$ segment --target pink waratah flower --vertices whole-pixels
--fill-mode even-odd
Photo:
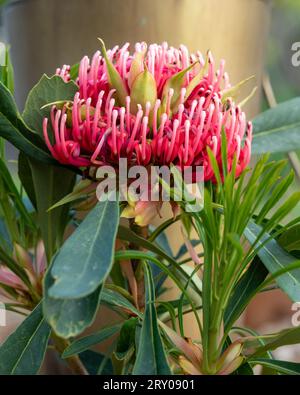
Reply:
[[[204,166],[204,180],[214,179],[213,169],[210,164],[207,148],[211,149],[221,169],[221,135],[223,130],[226,135],[228,156],[227,160],[230,171],[235,155],[237,159],[236,176],[249,164],[251,152],[252,128],[251,122],[247,123],[245,114],[232,98],[232,90],[227,74],[224,70],[225,63],[222,59],[217,70],[210,51],[205,61],[200,51],[192,55],[183,44],[177,49],[166,45],[136,43],[133,56],[129,51],[129,44],[106,51],[102,42],[102,55],[98,50],[91,60],[86,56],[81,60],[77,81],[78,89],[73,101],[60,105],[54,105],[51,110],[50,122],[52,126],[51,137],[48,133],[48,118],[44,119],[43,127],[45,141],[54,158],[63,164],[81,167],[96,167],[109,164],[117,167],[119,158],[127,158],[129,166],[136,165],[176,165],[180,167],[187,166]],[[66,66],[56,71],[66,82],[70,80],[70,66]]]

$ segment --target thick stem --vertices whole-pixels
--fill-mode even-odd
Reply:
[[[70,357],[65,359],[65,360],[73,374],[76,375],[88,375],[88,373],[85,368],[80,359],[78,356],[74,356]],[[54,345],[56,349],[59,353],[61,355],[66,348],[70,345],[69,341],[61,338],[56,335],[53,332],[51,337],[53,341]]]

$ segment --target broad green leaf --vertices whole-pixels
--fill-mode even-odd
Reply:
[[[282,152],[293,151],[300,148],[300,98],[295,98],[278,105],[274,108],[268,110],[259,115],[254,119],[253,124],[254,136],[253,134],[252,150],[253,154],[261,154],[267,152]]]
[[[296,259],[282,248],[275,240],[266,241],[271,237],[266,233],[257,244],[257,247],[261,247],[258,251],[258,255],[261,260],[270,273],[272,274],[297,261]],[[275,279],[281,289],[294,301],[296,302],[300,300],[300,269],[295,269],[284,274]],[[244,233],[249,242],[252,244],[256,241],[257,237],[261,232],[262,228],[254,223],[250,222]]]
[[[24,152],[29,156],[48,164],[55,164],[56,162],[48,152],[48,150],[44,142],[39,135],[28,128],[22,119],[17,109],[14,99],[8,89],[0,82],[0,136],[6,139],[14,145],[15,147]]]
[[[43,317],[41,304],[39,304],[33,311],[6,340],[0,347],[0,375],[35,375],[39,370],[44,358],[51,330],[49,326]]]
[[[113,202],[107,201],[103,202],[99,202],[69,238],[65,242],[55,257],[52,265],[51,274],[54,280],[54,283],[49,290],[49,295],[54,298],[65,298],[69,299],[80,298],[89,295],[97,289],[107,277],[112,267],[115,242],[119,219],[119,205],[118,201]]]
[[[106,340],[110,338],[118,332],[119,332],[122,324],[118,324],[113,326],[101,329],[101,330],[91,335],[86,336],[76,340],[68,347],[64,350],[62,357],[65,358],[75,355],[87,350],[93,346],[101,343]]]
[[[278,242],[286,251],[290,252],[295,251],[299,251],[300,249],[300,226],[299,224],[292,227],[287,230],[278,238]]]
[[[271,369],[275,370],[280,373],[290,375],[300,375],[300,363],[290,362],[285,361],[275,360],[260,358],[256,358],[253,360],[249,361],[250,364],[255,365],[259,364],[260,365],[265,366]]]
[[[49,262],[54,254],[62,243],[64,230],[69,220],[68,205],[62,206],[48,212],[48,210],[53,204],[72,191],[75,181],[75,174],[69,170],[61,167],[48,166],[33,159],[30,159],[30,165],[35,194],[38,213],[38,219],[42,234],[47,256]]]
[[[264,342],[265,344],[256,349],[253,355],[251,355],[250,359],[260,356],[268,351],[271,351],[276,349],[282,346],[288,345],[299,344],[300,342],[300,327],[294,327],[296,328],[287,329],[280,332],[279,333],[270,335],[270,337],[266,337],[264,338]]]
[[[23,117],[27,125],[33,130],[42,136],[43,136],[43,118],[48,117],[52,106],[41,108],[46,105],[58,101],[64,101],[73,100],[75,95],[78,90],[78,86],[72,81],[68,82],[69,83],[64,82],[62,78],[56,75],[49,78],[48,76],[44,74],[38,83],[33,87],[28,96],[23,114]]]
[[[133,375],[170,375],[171,373],[158,325],[156,311],[154,303],[155,303],[155,293],[154,284],[150,267],[146,264],[144,265],[145,277],[146,299],[146,307],[139,342],[135,364],[133,370]]]
[[[50,274],[51,266],[48,270],[44,279],[44,299],[43,306],[44,316],[57,335],[63,338],[68,338],[76,336],[83,332],[87,327],[91,325],[94,320],[98,308],[102,286],[98,287],[95,291],[86,297],[74,299],[54,299],[49,296],[48,289],[53,285],[54,281]]]
[[[228,303],[227,307],[225,311],[224,319],[225,331],[231,327],[234,323],[240,316],[249,302],[255,294],[258,287],[264,281],[268,274],[268,270],[266,268],[262,263],[259,258],[255,258],[241,278],[235,287],[231,296]]]
[[[104,355],[94,351],[88,350],[79,354],[79,357],[81,361],[85,367],[89,375],[97,375],[100,368],[102,367],[101,372],[102,375],[111,375],[114,373],[113,370],[113,366],[110,358],[108,358]],[[101,365],[104,363],[104,364],[103,368]]]

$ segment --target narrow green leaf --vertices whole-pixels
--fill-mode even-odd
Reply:
[[[51,330],[49,326],[43,317],[41,304],[39,304],[33,311],[7,339],[0,347],[0,374],[5,375],[35,375],[39,370],[44,358]]]
[[[35,228],[35,225],[32,218],[26,208],[19,193],[19,192],[16,187],[13,179],[7,167],[4,162],[0,158],[0,177],[1,177],[3,181],[5,186],[6,192],[13,201],[15,205],[16,208],[21,216],[24,220],[30,227]]]
[[[141,237],[135,233],[130,229],[124,226],[120,225],[118,230],[118,234],[117,236],[119,239],[131,242],[138,246],[142,247],[151,252],[158,255],[160,258],[164,258],[172,267],[172,268],[176,269],[177,273],[183,280],[188,281],[189,277],[174,258],[170,256],[161,248],[153,242],[145,239]],[[191,288],[192,286],[197,293],[198,289],[192,280],[191,284]]]
[[[154,303],[155,301],[155,290],[151,270],[146,263],[144,266],[145,273],[146,299],[146,307],[144,317],[135,364],[133,370],[133,375],[170,375],[171,371],[169,367],[163,343],[161,337],[158,325],[156,311]]]
[[[250,265],[235,287],[231,296],[228,303],[227,307],[225,311],[224,320],[225,331],[231,328],[234,323],[240,316],[246,307],[248,303],[252,298],[255,294],[258,287],[264,281],[268,274],[268,271],[262,263],[257,257]]]
[[[270,235],[266,234],[257,242],[257,247],[261,247],[258,251],[258,256],[271,274],[272,274],[296,261],[294,257],[287,252],[274,240],[267,241],[270,237]],[[276,281],[281,289],[294,301],[296,302],[300,300],[300,269],[295,269],[297,270],[290,271],[276,278]],[[244,232],[245,236],[251,244],[254,244],[258,236],[261,234],[262,228],[254,223],[250,222]]]
[[[172,112],[176,111],[181,92],[181,88],[183,87],[187,72],[189,71],[199,63],[197,61],[189,66],[185,69],[181,71],[169,78],[169,80],[165,83],[164,88],[162,94],[162,99],[161,110],[160,108],[161,113],[166,112],[167,100],[170,89],[174,89],[174,93],[173,96],[171,100],[171,108]]]
[[[300,375],[300,363],[288,362],[287,361],[273,360],[261,358],[255,358],[254,360],[250,360],[249,363],[252,365],[257,365],[257,364],[268,367],[269,368],[277,371],[277,372],[289,375]]]
[[[280,332],[276,334],[269,338],[266,337],[264,340],[264,345],[259,347],[255,350],[254,354],[251,355],[250,359],[260,356],[268,351],[271,351],[283,346],[288,345],[299,344],[300,342],[300,327],[294,327],[296,328],[287,329]]]
[[[48,209],[48,211],[50,211],[63,205],[80,201],[88,198],[88,194],[91,193],[96,193],[96,187],[92,185],[92,181],[91,181],[87,179],[82,179],[75,187],[72,192],[65,196],[54,204],[53,206]]]
[[[62,355],[62,358],[67,358],[71,356],[75,355],[87,350],[93,346],[99,344],[108,339],[118,332],[119,332],[122,324],[118,324],[113,326],[101,329],[101,330],[88,336],[83,337],[74,341],[68,348],[66,348]]]
[[[103,303],[107,305],[108,306],[116,307],[120,308],[124,310],[130,311],[134,314],[138,316],[142,316],[142,314],[134,307],[132,303],[130,303],[127,299],[117,292],[110,289],[109,289],[104,288],[102,292],[101,299],[101,303]]]
[[[75,63],[77,64],[72,65],[70,71],[70,79],[74,81],[76,81],[78,77],[79,73],[79,71],[80,63]]]
[[[104,57],[106,64],[108,76],[110,87],[112,89],[116,89],[116,91],[115,95],[120,106],[125,106],[125,100],[127,95],[128,97],[128,94],[126,86],[119,73],[113,64],[110,60],[107,55],[106,49],[103,40],[99,38],[99,40],[101,44],[103,57]]]

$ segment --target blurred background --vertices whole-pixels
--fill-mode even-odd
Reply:
[[[97,37],[103,37],[108,47],[127,42],[143,41],[152,42],[168,41],[172,45],[186,44],[191,51],[200,50],[204,53],[210,48],[217,61],[224,57],[233,84],[251,75],[255,75],[254,85],[258,87],[257,93],[246,110],[250,118],[272,105],[300,95],[300,68],[292,65],[292,44],[300,41],[300,0],[63,0],[0,0],[1,7],[0,40],[11,45],[11,54],[15,72],[15,98],[21,111],[29,90],[39,79],[43,73],[52,74],[63,64],[74,64],[85,54],[91,56],[95,50],[99,49]],[[259,296],[252,302],[244,317],[244,324],[263,333],[272,332],[291,325],[291,302],[279,291],[272,291]],[[279,348],[276,355],[278,359],[295,360],[300,361],[300,346]],[[300,170],[299,151],[288,156],[290,163],[298,173],[293,189],[299,189]],[[8,155],[13,173],[16,152],[8,146]],[[169,236],[172,246],[176,248],[175,236],[171,232]],[[300,206],[295,213],[300,215]],[[1,327],[0,338],[4,334]],[[15,318],[11,317],[12,326]]]

